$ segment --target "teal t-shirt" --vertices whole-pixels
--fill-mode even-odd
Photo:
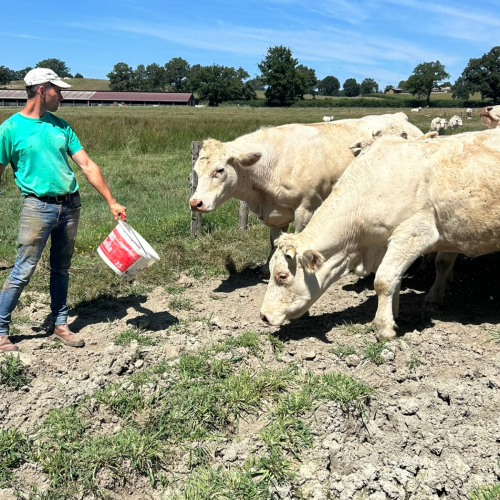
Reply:
[[[67,154],[72,155],[78,151],[83,149],[76,135],[68,123],[47,111],[40,119],[28,118],[19,113],[12,116],[0,125],[0,163],[6,166],[10,163],[13,169],[16,183],[19,187],[23,196],[33,194],[37,196],[56,196],[74,192],[78,190],[78,185],[73,171],[68,163]]]

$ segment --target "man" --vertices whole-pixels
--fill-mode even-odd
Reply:
[[[17,258],[12,271],[6,281],[0,294],[0,351],[17,351],[17,346],[11,342],[8,336],[12,313],[24,288],[30,280],[49,237],[51,238],[50,257],[50,268],[51,324],[49,331],[53,337],[72,347],[82,347],[86,344],[81,336],[70,331],[67,322],[68,315],[67,298],[70,265],[75,243],[80,212],[80,199],[77,182],[67,159],[67,153],[81,169],[89,182],[107,202],[115,221],[121,213],[126,218],[126,208],[118,203],[112,195],[99,167],[89,158],[69,124],[63,120],[53,115],[62,100],[61,89],[71,87],[50,69],[34,68],[24,77],[28,98],[25,108],[8,119],[0,127],[0,177],[6,165],[11,164],[15,175],[15,181],[24,197],[18,240]]]

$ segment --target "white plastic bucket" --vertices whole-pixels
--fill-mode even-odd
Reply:
[[[106,264],[120,276],[127,278],[132,278],[140,272],[155,262],[160,260],[158,255],[143,237],[124,221],[119,220],[117,225],[97,249],[99,254]]]

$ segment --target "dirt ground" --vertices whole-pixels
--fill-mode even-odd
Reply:
[[[258,311],[267,285],[256,272],[230,276],[224,279],[199,282],[190,276],[182,275],[177,282],[186,289],[181,296],[192,300],[190,311],[169,311],[171,296],[159,287],[147,296],[127,297],[107,302],[99,301],[72,312],[71,327],[85,337],[87,344],[83,349],[50,349],[52,341],[44,331],[44,322],[48,313],[48,298],[41,295],[21,312],[32,321],[18,326],[21,331],[14,339],[21,349],[21,357],[34,377],[30,385],[17,392],[0,385],[0,423],[5,428],[16,427],[25,432],[32,432],[51,409],[75,403],[83,396],[163,358],[198,349],[222,339],[249,331],[266,333],[272,331],[286,342],[279,361],[267,354],[263,360],[272,363],[298,363],[312,372],[341,371],[374,387],[376,394],[364,423],[345,414],[333,403],[320,407],[312,420],[315,439],[313,448],[304,452],[297,474],[303,497],[316,500],[337,499],[465,499],[474,485],[500,482],[500,344],[487,341],[493,331],[500,329],[500,254],[474,259],[459,258],[455,267],[455,278],[447,293],[445,306],[440,311],[426,311],[423,306],[425,294],[432,284],[432,271],[416,277],[412,269],[403,281],[397,339],[390,344],[393,352],[385,351],[385,364],[377,365],[355,354],[344,358],[328,352],[339,343],[353,346],[360,352],[367,341],[375,341],[374,333],[353,333],[345,324],[361,325],[373,319],[377,303],[373,288],[373,277],[361,278],[349,275],[333,285],[311,309],[311,316],[270,329],[261,322]],[[131,355],[137,344],[124,347],[113,345],[114,336],[133,325],[145,329],[159,342],[156,346],[142,347],[142,360]],[[218,452],[221,463],[238,463],[246,458],[255,428],[242,426],[240,438]],[[151,490],[146,481],[137,481],[118,497],[131,499],[162,498],[161,493]],[[38,466],[30,464],[17,471],[18,480],[43,486],[48,482]],[[170,328],[181,320],[195,317],[206,317],[211,321],[192,321],[183,329]],[[105,432],[117,425],[112,419],[103,418],[99,424]],[[295,498],[287,486],[275,492],[282,499]],[[0,490],[0,500],[14,499],[14,490]],[[411,359],[420,361],[420,365],[410,369],[407,363]]]

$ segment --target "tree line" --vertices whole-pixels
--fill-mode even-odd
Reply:
[[[306,95],[341,96],[354,97],[378,93],[380,88],[374,79],[366,78],[359,84],[354,77],[346,79],[341,90],[339,80],[330,74],[320,81],[316,76],[315,70],[299,63],[288,46],[269,47],[264,59],[257,65],[261,73],[253,78],[243,69],[214,64],[210,66],[192,65],[180,57],[173,58],[162,66],[156,63],[148,65],[139,64],[135,69],[123,62],[116,63],[108,75],[110,89],[117,91],[162,91],[195,93],[201,101],[205,101],[211,106],[216,106],[223,102],[240,100],[245,101],[256,99],[256,90],[263,90],[268,106],[289,106]],[[406,80],[400,81],[398,86],[412,95],[425,98],[428,104],[433,88],[447,86],[451,87],[453,98],[466,99],[479,92],[483,101],[489,99],[495,104],[500,102],[500,46],[496,46],[479,58],[471,59],[453,86],[448,80],[450,76],[445,67],[440,61],[420,63]],[[35,67],[49,67],[62,77],[72,77],[70,70],[64,62],[57,59],[47,59],[37,63]],[[31,68],[15,71],[0,65],[0,84],[23,78]],[[383,92],[389,91],[394,86],[388,85]],[[74,77],[83,77],[78,72]]]

